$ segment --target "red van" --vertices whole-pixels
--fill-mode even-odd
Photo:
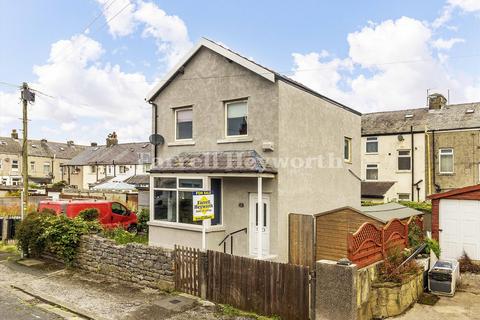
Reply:
[[[103,227],[109,229],[121,226],[127,230],[132,231],[136,231],[137,225],[137,217],[135,213],[127,209],[125,206],[118,202],[103,200],[86,200],[78,200],[40,201],[37,212],[40,212],[45,209],[50,209],[56,212],[57,215],[63,214],[70,218],[76,217],[83,210],[93,208],[97,209],[99,212],[99,221]]]

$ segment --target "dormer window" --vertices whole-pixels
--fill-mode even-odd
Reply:
[[[413,114],[406,114],[405,117],[407,119],[413,118]]]
[[[468,109],[464,112],[467,114],[471,114],[474,113],[474,109]]]
[[[226,137],[239,136],[244,136],[248,135],[248,120],[247,122],[248,114],[248,110],[247,101],[245,100],[243,101],[237,101],[229,102],[225,103],[226,112]]]

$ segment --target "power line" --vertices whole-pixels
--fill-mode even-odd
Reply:
[[[84,32],[90,28],[98,19],[101,15],[103,15],[106,10],[118,0],[108,0],[104,5],[103,9],[92,19],[90,23],[89,22],[85,28],[83,28],[83,32]],[[111,3],[108,3],[109,2]]]

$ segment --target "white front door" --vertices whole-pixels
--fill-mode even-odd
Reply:
[[[264,210],[263,211],[264,217],[263,226],[259,229],[258,222],[258,197],[257,193],[251,193],[249,201],[249,244],[249,251],[250,255],[257,255],[258,251],[258,232],[262,232],[262,255],[265,256],[269,255],[269,240],[270,218],[270,198],[268,194],[266,195],[264,194],[262,198],[263,206]]]
[[[472,260],[480,260],[480,201],[468,200],[441,199],[439,213],[439,236],[441,252],[441,258],[456,259],[462,257],[464,250]]]

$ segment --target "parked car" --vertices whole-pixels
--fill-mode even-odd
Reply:
[[[40,212],[45,209],[51,209],[58,215],[63,214],[70,218],[73,218],[79,215],[80,211],[87,209],[94,208],[99,211],[99,221],[103,227],[109,229],[121,226],[130,231],[136,231],[137,225],[137,217],[136,213],[131,211],[119,202],[103,200],[66,200],[52,201],[46,200],[44,201],[40,201],[37,211]]]

